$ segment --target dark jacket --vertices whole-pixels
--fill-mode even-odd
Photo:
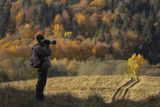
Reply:
[[[41,44],[37,44],[37,46],[36,44],[34,48],[37,55],[41,61],[39,68],[47,68],[51,67],[51,63],[49,58],[51,54],[51,50],[49,46],[46,45],[45,47],[40,45]]]

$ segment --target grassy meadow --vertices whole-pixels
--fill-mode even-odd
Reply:
[[[45,90],[46,98],[45,102],[37,102],[34,97],[34,92],[36,81],[37,80],[21,81],[5,83],[1,84],[0,93],[0,98],[1,104],[0,102],[1,107],[29,107],[27,106],[34,107],[130,107],[159,107],[160,105],[160,99],[159,92],[160,88],[159,86],[160,78],[158,77],[148,77],[144,76],[140,77],[140,82],[135,86],[130,89],[129,88],[128,94],[125,99],[121,99],[116,101],[112,101],[112,97],[117,88],[123,84],[124,82],[128,80],[128,76],[82,76],[78,77],[63,77],[49,78],[48,81],[47,85]]]

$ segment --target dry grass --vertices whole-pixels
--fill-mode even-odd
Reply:
[[[74,95],[78,97],[85,98],[89,97],[87,96],[98,95],[102,95],[105,99],[111,99],[112,94],[113,94],[117,87],[121,85],[121,82],[118,81],[120,81],[124,82],[128,79],[126,77],[120,76],[119,76],[117,80],[117,76],[84,76],[80,77],[62,77],[52,78],[48,79],[47,85],[46,88],[46,95],[58,94],[63,93],[69,93]],[[36,80],[30,80],[28,81],[21,81],[6,83],[2,85],[4,85],[11,86],[21,90],[29,90],[27,89],[33,90],[35,86],[36,82]],[[109,100],[105,100],[107,101]]]
[[[128,107],[128,106],[135,107],[139,106],[146,107],[158,107],[160,106],[159,99],[160,82],[160,78],[158,77],[140,77],[140,82],[129,90],[127,94],[128,95],[128,99],[123,99],[119,101],[113,102],[111,102],[112,97],[117,88],[121,86],[125,82],[129,79],[125,76],[83,76],[81,77],[67,77],[49,78],[47,84],[45,91],[45,93],[47,97],[47,101],[40,106],[41,107],[93,107],[93,106],[90,105],[95,105],[94,107]],[[15,91],[19,93],[19,95],[12,93],[13,94],[6,92],[9,90],[3,90],[4,93],[8,95],[16,98],[17,97],[28,97],[28,98],[24,98],[19,101],[25,101],[29,98],[29,102],[31,106],[32,107],[37,106],[37,102],[34,102],[34,100],[33,95],[34,97],[33,91],[35,88],[36,80],[32,80],[28,81],[20,81],[7,83],[3,83],[1,87],[7,87],[9,86],[13,88],[12,91],[13,92]],[[7,99],[8,103],[12,103],[12,100],[11,100],[9,96]],[[150,104],[153,106],[146,106],[144,105]],[[5,94],[0,94],[0,98]],[[13,104],[17,102],[13,99]],[[11,106],[14,107],[20,107],[18,106]],[[0,91],[1,92],[3,88],[1,88]],[[26,93],[24,92],[29,92],[31,93]],[[8,107],[10,106],[6,106],[4,107]],[[150,97],[153,96],[155,97]],[[19,106],[22,107],[24,106]]]
[[[135,101],[137,101],[141,99],[147,98],[149,96],[154,96],[160,93],[160,78],[158,77],[159,78],[153,77],[147,77],[145,76],[140,78],[140,83],[138,84],[134,87],[130,89],[129,98],[130,99],[135,99]]]

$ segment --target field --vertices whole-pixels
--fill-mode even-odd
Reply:
[[[158,77],[151,77],[143,76],[139,77],[139,81],[135,84],[127,88],[129,89],[122,88],[121,91],[117,89],[122,87],[126,83],[131,80],[126,76],[81,76],[79,77],[63,77],[49,78],[47,84],[45,91],[46,99],[46,101],[41,103],[34,100],[34,92],[36,81],[37,80],[20,81],[7,83],[3,83],[1,84],[0,95],[0,107],[29,107],[27,106],[34,107],[129,107],[127,106],[134,107],[159,107],[160,105],[160,95],[159,97],[160,89],[160,78]],[[121,98],[117,95],[118,93],[123,94],[125,95]],[[113,99],[113,96],[115,96],[118,98]],[[120,91],[118,92],[116,93],[116,91]],[[125,91],[125,93],[122,92]]]

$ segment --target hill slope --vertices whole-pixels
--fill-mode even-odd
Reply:
[[[140,77],[140,81],[136,84],[127,89],[127,92],[124,98],[119,100],[120,101],[113,101],[112,103],[112,98],[118,88],[120,87],[128,81],[128,78],[123,76],[92,76],[88,77],[86,76],[84,77],[68,77],[52,78],[48,79],[48,80],[45,92],[47,97],[47,99],[45,103],[39,105],[46,107],[52,107],[56,106],[61,107],[80,107],[89,107],[93,105],[96,107],[102,106],[106,107],[108,105],[113,106],[120,105],[116,107],[121,107],[121,106],[125,107],[130,106],[136,107],[138,105],[137,104],[145,106],[145,105],[150,104],[154,107],[156,107],[160,106],[158,93],[160,92],[160,78],[156,77],[157,78],[151,77]],[[3,83],[1,87],[7,87],[9,86],[13,88],[12,90],[8,89],[2,88],[0,91],[0,93],[2,93],[4,89],[6,93],[1,94],[0,94],[0,98],[1,98],[3,102],[5,96],[6,100],[7,104],[13,102],[11,106],[15,105],[13,103],[17,104],[18,100],[16,103],[13,99],[17,96],[19,96],[19,98],[22,102],[21,106],[22,107],[22,105],[27,106],[27,104],[30,106],[39,106],[34,101],[33,94],[33,90],[35,86],[36,82],[36,80],[31,80],[29,81],[23,81],[7,83]],[[31,91],[31,93],[27,95],[25,94]],[[14,98],[10,98],[9,96],[11,96]],[[152,96],[157,96],[155,97],[150,97]],[[22,98],[24,97],[29,97],[27,98]],[[7,98],[6,97],[7,96],[9,97]],[[3,105],[3,103],[0,104]],[[85,105],[87,104],[88,106]],[[146,106],[149,107],[151,106]]]

